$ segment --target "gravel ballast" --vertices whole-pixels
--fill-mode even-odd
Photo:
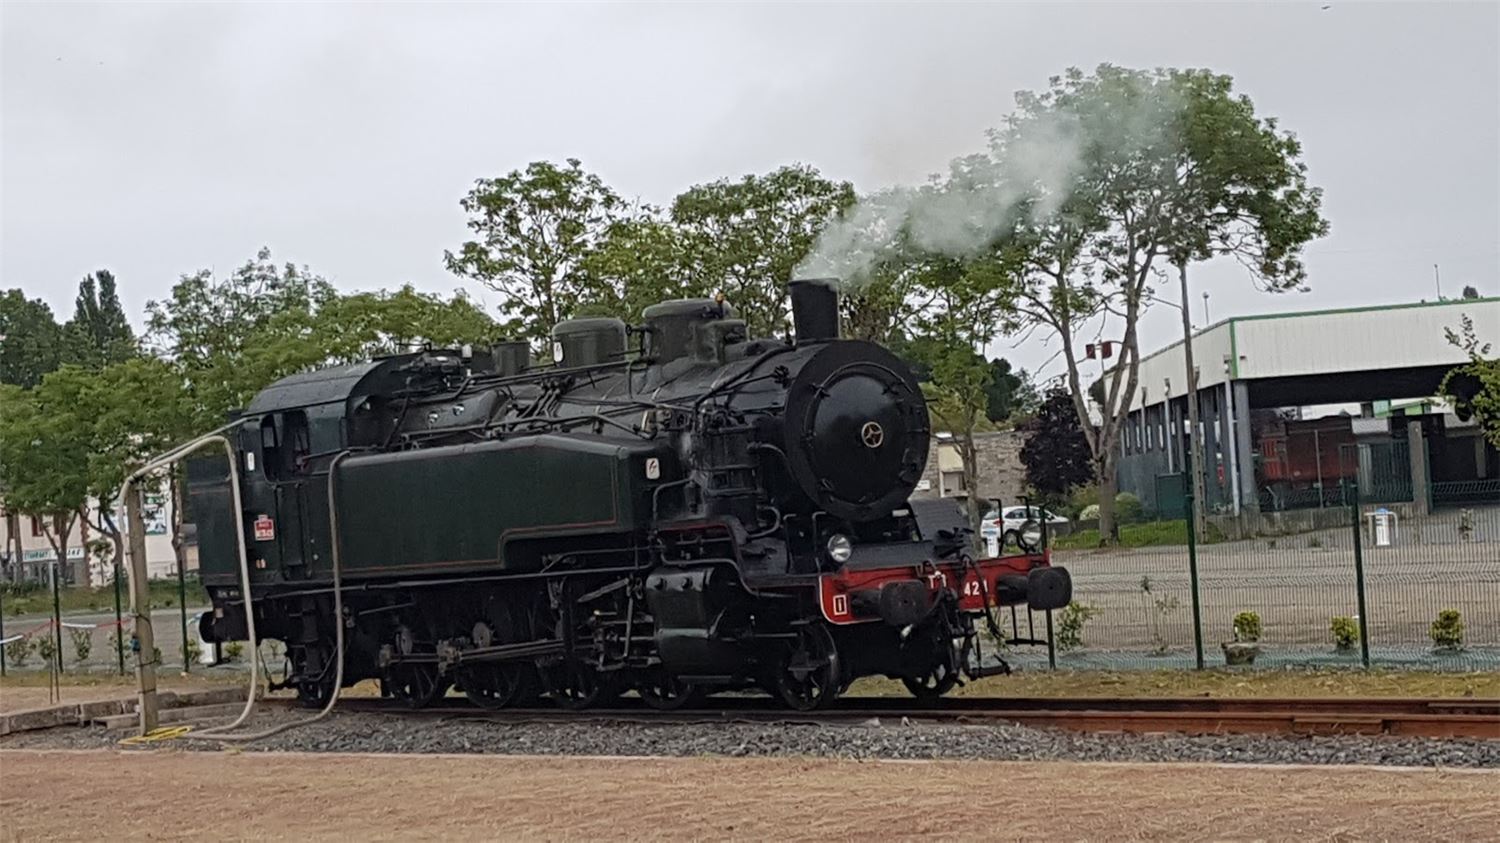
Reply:
[[[1500,768],[1500,740],[1447,739],[1347,736],[1215,735],[1196,736],[1089,733],[1008,725],[951,725],[872,719],[853,725],[775,724],[732,722],[656,724],[591,718],[574,722],[498,722],[475,718],[438,719],[387,714],[339,712],[323,721],[241,746],[246,750],[275,751],[626,756],[802,756],[857,759],[1038,760],[1133,762],[1217,762],[1274,764],[1344,764],[1419,767]],[[114,748],[130,731],[107,731],[100,727],[59,727],[0,739],[0,748]],[[302,712],[270,711],[257,716],[247,732],[306,715]],[[219,750],[221,742],[177,740],[147,744],[153,748]]]

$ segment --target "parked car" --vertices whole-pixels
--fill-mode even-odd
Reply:
[[[1050,530],[1064,528],[1071,523],[1069,519],[1039,507],[1015,506],[1007,507],[1002,511],[991,510],[984,515],[982,523],[986,526],[993,525],[999,528],[1002,533],[1011,530],[1019,530],[1027,520],[1039,521],[1044,517]]]
[[[1041,545],[1040,519],[1046,517],[1049,532],[1056,533],[1066,532],[1070,523],[1068,519],[1039,507],[1013,506],[1001,510],[991,509],[981,518],[981,535],[987,554],[998,555],[1006,545],[1021,545],[1024,549],[1033,550]]]

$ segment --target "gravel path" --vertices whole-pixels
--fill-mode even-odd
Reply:
[[[1085,733],[1007,725],[959,726],[871,720],[858,725],[773,725],[744,723],[648,724],[594,720],[575,723],[502,723],[470,718],[436,720],[367,713],[338,713],[319,723],[244,746],[248,749],[323,752],[440,753],[621,756],[815,757],[845,759],[1053,760],[1131,762],[1192,761],[1285,764],[1347,764],[1423,767],[1500,768],[1500,740],[1433,740],[1409,738],[1226,735],[1218,736],[1144,735]],[[0,748],[104,748],[130,733],[90,727],[55,729],[0,738]],[[218,750],[222,745],[213,742],[172,741],[155,747]],[[300,713],[269,712],[256,717],[260,727],[304,714]]]

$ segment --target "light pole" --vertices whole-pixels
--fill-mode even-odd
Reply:
[[[1198,372],[1194,364],[1192,345],[1192,330],[1188,302],[1187,264],[1185,260],[1178,264],[1181,296],[1181,311],[1183,327],[1183,342],[1187,383],[1186,390],[1189,424],[1190,459],[1188,460],[1193,504],[1189,519],[1194,535],[1201,540],[1204,536],[1204,520],[1202,515],[1205,502],[1205,491],[1202,441],[1199,433]]]
[[[1203,467],[1202,442],[1199,432],[1198,371],[1194,363],[1192,343],[1192,329],[1189,308],[1186,263],[1178,263],[1181,296],[1179,304],[1153,297],[1154,301],[1169,305],[1179,310],[1182,316],[1186,382],[1185,397],[1188,411],[1189,445],[1184,468],[1189,474],[1191,497],[1194,503],[1188,517],[1195,536],[1200,540],[1205,536],[1203,510],[1205,490]],[[1206,307],[1208,294],[1204,293]]]

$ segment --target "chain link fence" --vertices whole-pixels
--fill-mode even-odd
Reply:
[[[1054,614],[1053,662],[1061,669],[1138,669],[1225,666],[1231,655],[1253,650],[1254,667],[1376,667],[1433,670],[1500,670],[1500,502],[1500,480],[1482,488],[1432,489],[1433,508],[1363,501],[1354,486],[1317,493],[1314,512],[1289,521],[1271,517],[1260,522],[1264,532],[1228,539],[1211,522],[1209,541],[1195,547],[1186,541],[1187,521],[1166,522],[1161,534],[1182,533],[1183,543],[1139,548],[1054,549],[1053,562],[1071,570],[1075,604]],[[1049,655],[1022,650],[1007,657],[1027,667],[1047,667]],[[1396,493],[1389,478],[1367,486]]]

